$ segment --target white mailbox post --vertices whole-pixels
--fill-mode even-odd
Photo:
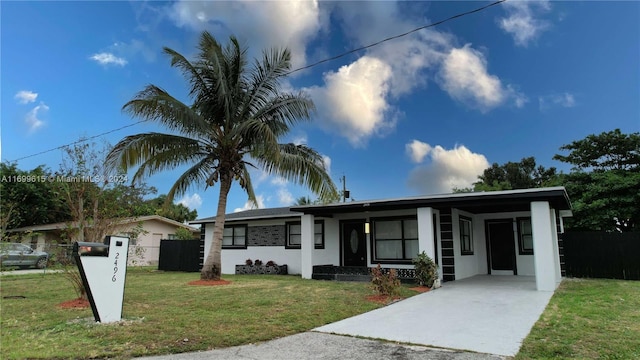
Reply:
[[[114,236],[106,236],[104,243],[82,242],[76,242],[72,250],[85,288],[90,302],[95,320],[102,323],[121,321],[125,281],[127,265],[129,238]]]

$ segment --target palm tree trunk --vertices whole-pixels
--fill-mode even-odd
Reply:
[[[212,243],[201,272],[201,280],[216,280],[220,279],[221,273],[221,254],[222,244],[227,198],[231,185],[231,177],[229,176],[221,175],[220,190]]]

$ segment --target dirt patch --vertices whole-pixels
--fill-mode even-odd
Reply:
[[[368,295],[370,296],[366,296],[366,300],[368,301],[377,303],[385,305],[401,300],[402,298],[398,296],[393,297],[386,295]]]
[[[66,301],[62,303],[58,304],[58,307],[65,309],[73,309],[71,308],[83,309],[89,307],[90,305],[89,301],[85,299],[79,298],[76,299],[67,301]]]
[[[188,285],[211,286],[226,285],[231,284],[231,282],[229,281],[224,280],[220,279],[221,280],[198,280],[189,282]]]
[[[431,290],[431,288],[424,286],[416,286],[418,287],[413,287],[409,289],[415,291],[422,293],[427,292]]]

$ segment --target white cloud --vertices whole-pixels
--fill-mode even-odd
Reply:
[[[292,194],[285,188],[280,188],[277,193],[278,197],[278,200],[281,206],[289,206],[293,204],[295,200]]]
[[[296,145],[308,144],[307,143],[308,139],[306,134],[301,134],[297,136],[293,138],[293,139],[291,142]]]
[[[31,103],[35,101],[38,95],[38,94],[28,90],[21,90],[15,95],[15,99],[17,99],[19,104],[26,104]]]
[[[538,98],[539,102],[539,107],[541,111],[549,109],[550,107],[557,106],[568,108],[576,106],[575,96],[571,93],[565,92],[566,93],[553,94],[541,96]]]
[[[406,150],[409,155],[411,159],[414,163],[421,163],[424,158],[431,150],[433,148],[429,144],[422,142],[418,140],[414,140],[410,143],[406,144]]]
[[[317,36],[328,19],[322,15],[318,1],[263,1],[241,0],[232,2],[222,1],[201,2],[191,1],[178,1],[172,6],[170,16],[178,26],[189,27],[199,31],[206,29],[211,31],[214,35],[222,33],[236,35],[240,41],[250,41],[250,50],[287,46],[292,52],[292,67],[296,68],[306,64],[306,43]]]
[[[485,112],[502,104],[508,99],[513,99],[516,106],[523,107],[527,100],[525,95],[518,92],[510,85],[504,86],[498,77],[488,73],[486,59],[482,53],[472,48],[469,43],[461,48],[453,48],[445,58],[440,73],[441,86],[456,100]]]
[[[96,53],[89,58],[97,62],[102,65],[108,65],[112,64],[116,65],[123,66],[127,64],[127,60],[121,57],[117,57],[117,56],[111,53],[105,52],[101,52],[103,53]]]
[[[193,194],[189,196],[185,194],[182,199],[178,201],[178,204],[182,204],[182,205],[187,207],[192,210],[194,209],[198,209],[202,204],[202,199],[200,195],[196,193]]]
[[[256,209],[256,207],[251,204],[251,202],[247,201],[242,208],[234,208],[233,212],[238,212],[247,210]],[[264,208],[265,207],[265,203],[264,196],[262,195],[257,195],[256,194],[257,208]]]
[[[477,177],[482,174],[485,169],[489,167],[489,163],[484,155],[472,152],[464,146],[460,146],[456,145],[453,149],[448,150],[439,145],[432,147],[428,144],[420,143],[429,146],[430,150],[428,153],[430,159],[430,163],[417,166],[410,172],[408,180],[408,185],[423,194],[449,193],[454,188],[461,188],[470,187],[474,182],[478,181]]]
[[[336,132],[349,140],[353,146],[363,146],[367,138],[383,129],[394,125],[394,121],[385,117],[390,109],[385,99],[389,90],[388,83],[392,75],[390,66],[384,62],[376,58],[364,55],[352,64],[343,66],[336,72],[329,72],[324,74],[325,87],[307,88],[324,117],[317,120],[325,129]]]
[[[326,155],[322,155],[323,160],[323,164],[326,171],[330,176],[331,173],[331,169],[332,159],[328,156]]]
[[[26,115],[24,120],[28,127],[28,132],[34,132],[40,128],[44,125],[44,121],[39,118],[43,112],[48,112],[49,108],[45,103],[41,102],[40,104],[36,106],[30,111]]]
[[[508,16],[498,19],[498,24],[501,29],[513,36],[516,45],[526,47],[532,41],[539,37],[540,33],[548,29],[549,25],[547,21],[536,18],[539,14],[550,10],[550,5],[548,0],[543,0],[539,1],[510,1],[506,2],[502,5]]]

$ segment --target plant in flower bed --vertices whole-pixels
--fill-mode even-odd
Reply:
[[[438,275],[436,266],[432,259],[423,251],[416,258],[412,260],[415,268],[415,279],[417,283],[421,286],[425,286],[431,288]]]
[[[288,269],[287,265],[277,265],[274,261],[270,260],[265,264],[263,264],[263,261],[259,259],[252,260],[248,258],[245,262],[245,265],[236,265],[235,270],[236,275],[247,274],[262,274],[285,275],[288,273]]]
[[[376,268],[371,269],[371,286],[375,292],[379,295],[390,297],[398,296],[400,292],[401,286],[400,280],[398,279],[397,274],[395,269],[389,269],[386,273],[381,267],[379,263]]]

